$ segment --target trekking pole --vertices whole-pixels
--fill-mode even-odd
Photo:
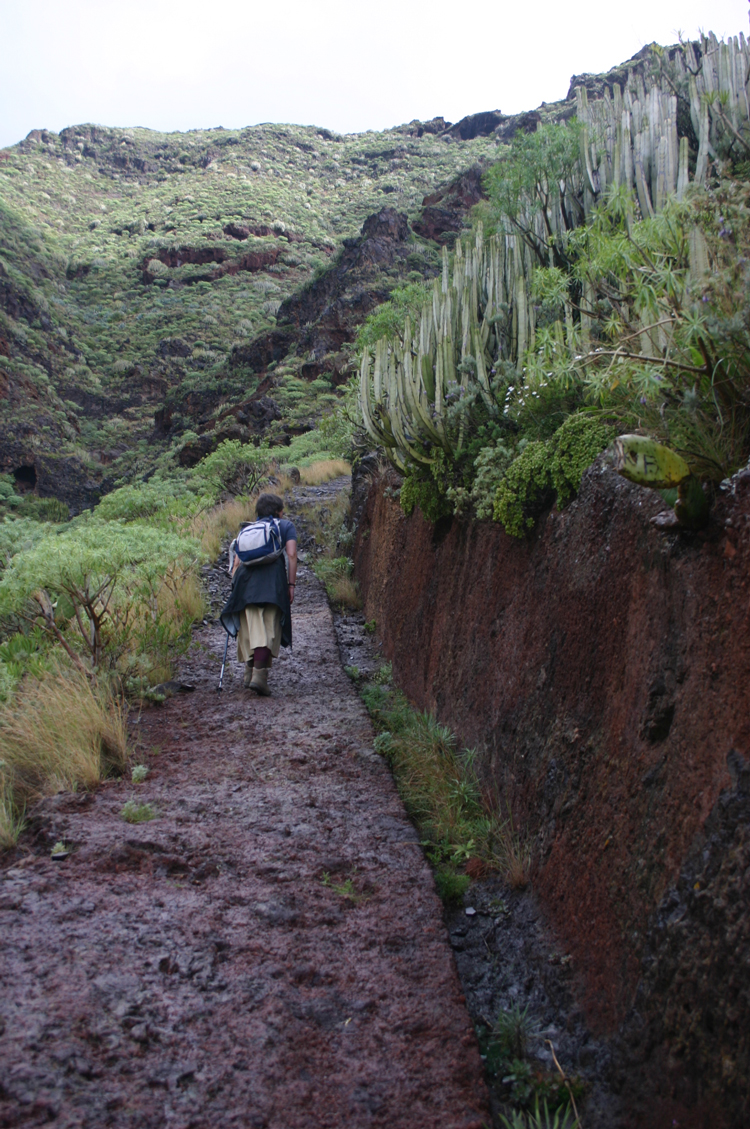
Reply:
[[[218,692],[222,691],[223,685],[223,680],[225,668],[228,649],[229,638],[229,634],[227,631],[226,638],[225,647],[223,659],[221,669],[220,678],[218,688]]]

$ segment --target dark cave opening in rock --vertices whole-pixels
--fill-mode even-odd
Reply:
[[[33,491],[37,483],[37,474],[34,466],[23,465],[15,469],[13,473],[17,489],[21,493],[27,493]]]

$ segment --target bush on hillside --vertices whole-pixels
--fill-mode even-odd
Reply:
[[[195,469],[195,476],[216,489],[235,496],[250,494],[268,475],[273,461],[267,444],[256,447],[249,443],[244,444],[237,440],[225,440],[209,455],[202,460]]]
[[[118,641],[121,647],[133,629],[140,606],[151,608],[152,619],[157,616],[157,597],[165,577],[176,568],[185,574],[202,553],[197,543],[144,525],[128,526],[88,519],[63,531],[44,530],[22,550],[16,549],[0,579],[0,616],[14,616],[40,626],[64,651],[80,670],[101,665],[107,642]]]

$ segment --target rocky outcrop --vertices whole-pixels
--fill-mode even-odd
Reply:
[[[269,396],[261,394],[267,390],[269,382],[264,382],[254,395],[243,402],[233,406],[209,421],[203,434],[187,441],[179,451],[178,460],[181,466],[193,467],[204,457],[209,454],[224,440],[238,440],[244,443],[256,436],[262,436],[273,422],[283,418],[278,404]],[[156,427],[163,434],[169,433],[171,423],[169,409],[163,409],[156,415]],[[282,433],[280,441],[277,437],[276,445],[288,444],[290,438]]]
[[[748,783],[750,768],[750,471],[743,472],[716,502],[710,527],[701,534],[663,534],[648,521],[664,506],[659,495],[628,484],[600,462],[586,473],[578,499],[562,512],[551,510],[530,540],[513,540],[498,525],[447,520],[432,526],[416,510],[408,519],[384,489],[389,479],[374,475],[356,535],[355,563],[368,621],[373,619],[399,684],[419,708],[433,710],[478,751],[485,784],[512,805],[517,821],[535,847],[534,883],[565,950],[572,954],[588,1016],[612,1041],[613,1083],[631,1102],[631,1127],[679,1125],[741,1128],[750,1119],[750,1010],[746,971],[750,958]]]
[[[494,132],[503,117],[499,110],[481,112],[466,116],[446,131],[450,136],[464,140],[472,140],[479,136],[489,136]]]
[[[452,240],[459,231],[466,226],[470,209],[487,196],[482,189],[482,176],[486,167],[478,163],[458,176],[446,186],[423,198],[421,216],[413,225],[413,229],[418,235],[441,244]]]
[[[647,44],[628,60],[606,72],[600,74],[584,73],[572,76],[565,100],[575,100],[577,87],[585,87],[590,98],[599,98],[613,94],[614,83],[624,87],[630,73],[635,73],[647,78],[653,70],[653,44]],[[672,59],[679,48],[678,44],[665,49],[658,48],[667,58]],[[693,41],[692,45],[698,61],[703,57],[700,41]]]
[[[338,352],[344,344],[353,341],[358,327],[372,309],[388,298],[392,286],[384,272],[393,267],[403,269],[409,250],[407,217],[393,208],[385,207],[366,220],[359,238],[346,240],[342,254],[326,273],[282,303],[276,318],[280,327],[289,327],[296,335],[299,351],[309,353],[313,361],[327,354]]]
[[[451,127],[451,123],[445,120],[441,115],[427,121],[423,121],[415,119],[400,128],[400,132],[404,133],[406,136],[421,137],[426,134],[431,135],[438,135],[442,134]]]
[[[0,457],[0,473],[13,475],[18,493],[33,493],[42,498],[59,498],[68,502],[72,515],[95,505],[112,486],[103,469],[74,456],[59,454],[52,450],[39,450],[36,445],[20,437],[16,441],[10,440],[4,443]],[[0,389],[2,386],[2,374],[0,374]]]
[[[215,263],[219,265],[204,273],[193,274],[186,278],[169,279],[169,285],[189,285],[204,281],[215,281],[227,274],[234,275],[241,271],[255,273],[274,265],[280,253],[280,248],[274,247],[245,252],[231,257],[227,249],[220,247],[182,247],[176,248],[162,248],[141,263],[142,281],[147,285],[152,284],[158,276],[152,267],[154,261],[174,269],[187,265],[201,265]]]
[[[273,228],[260,224],[237,224],[232,222],[224,226],[223,233],[241,241],[247,240],[252,235],[259,237],[279,236],[291,243],[303,242],[305,237],[300,234],[285,230],[282,224]]]

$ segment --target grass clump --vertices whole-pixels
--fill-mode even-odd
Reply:
[[[252,521],[256,519],[255,506],[255,499],[245,496],[232,498],[204,510],[195,515],[190,522],[189,533],[198,541],[211,559],[218,557],[223,542],[231,536],[235,536],[242,522]]]
[[[471,880],[467,874],[458,874],[452,866],[444,867],[435,870],[435,881],[438,894],[446,906],[454,905],[462,901],[470,886]]]
[[[580,1121],[571,1108],[567,1107],[563,1109],[550,1109],[546,1101],[541,1104],[541,1108],[537,1102],[533,1111],[513,1111],[510,1118],[501,1115],[501,1122],[505,1129],[578,1129]]]
[[[339,882],[335,881],[328,872],[324,872],[321,877],[321,881],[324,887],[328,888],[351,904],[352,906],[356,906],[367,900],[367,894],[363,893],[357,889],[353,877],[351,876]],[[356,875],[356,871],[352,872]]]
[[[301,482],[307,485],[319,485],[351,473],[351,465],[343,459],[324,459],[300,468],[300,476]]]
[[[523,1010],[517,1003],[501,1012],[492,1026],[480,1023],[477,1034],[488,1080],[504,1100],[518,1107],[509,1120],[503,1117],[503,1124],[509,1129],[572,1129],[579,1124],[575,1100],[584,1094],[584,1083],[579,1076],[566,1076],[554,1055],[557,1072],[550,1071],[534,1054],[533,1046],[545,1038],[539,1023],[530,1013],[528,1004]]]
[[[476,752],[472,750],[458,750],[455,735],[431,715],[414,711],[402,695],[386,688],[392,677],[391,664],[385,664],[372,681],[361,687],[361,696],[379,730],[373,746],[389,763],[406,810],[416,826],[426,853],[435,870],[435,879],[439,894],[446,904],[459,902],[469,888],[471,876],[490,870],[499,871],[514,888],[523,888],[529,881],[530,853],[515,827],[510,812],[503,818],[500,807],[481,786],[475,770]]]
[[[149,821],[157,818],[157,813],[152,804],[146,802],[140,803],[131,798],[124,805],[121,812],[121,816],[124,821],[131,824],[135,824]]]
[[[94,788],[108,772],[124,770],[127,754],[125,717],[122,706],[106,679],[96,683],[78,670],[60,668],[40,680],[27,678],[11,702],[0,708],[0,740],[3,750],[3,765],[12,789],[15,807],[61,789]]]
[[[358,586],[352,575],[353,562],[347,557],[331,557],[323,556],[314,563],[314,570],[319,579],[323,582],[330,601],[341,607],[356,609],[361,608],[362,602]]]
[[[8,773],[0,765],[0,850],[8,850],[14,847],[24,827],[24,813],[23,809],[19,811],[15,801]]]
[[[392,663],[389,662],[382,665],[375,674],[373,678],[374,682],[379,685],[391,685],[393,678]]]

